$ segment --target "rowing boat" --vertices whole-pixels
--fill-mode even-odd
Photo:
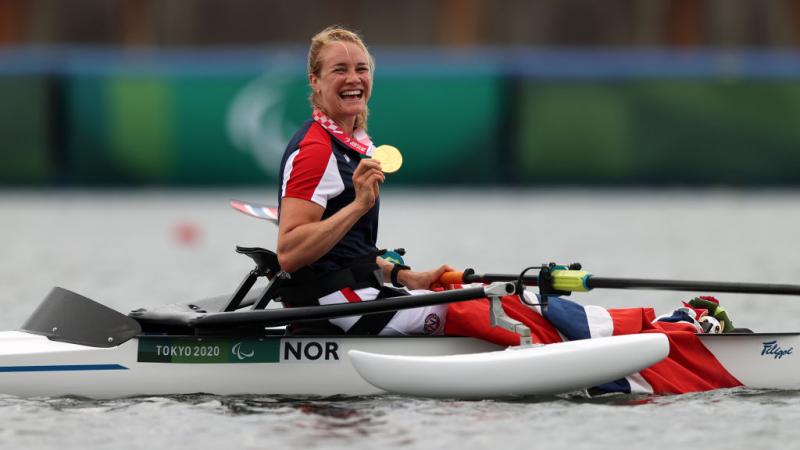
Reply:
[[[549,296],[600,288],[658,289],[800,295],[800,286],[594,277],[578,268],[542,264],[538,275],[458,274],[457,283],[477,283],[461,289],[376,301],[312,307],[268,308],[276,299],[272,287],[281,277],[275,254],[266,249],[236,247],[256,263],[233,294],[149,309],[137,309],[126,315],[66,289],[55,287],[18,330],[0,332],[0,393],[25,397],[72,395],[91,398],[115,398],[131,396],[206,393],[223,395],[244,394],[285,395],[366,395],[386,392],[430,397],[487,398],[561,393],[586,389],[636,373],[660,361],[671,351],[666,338],[660,333],[618,336],[543,345],[531,344],[530,329],[503,314],[500,296],[519,293],[528,286],[537,286],[544,306]],[[506,348],[470,337],[310,335],[287,335],[285,325],[296,322],[374,313],[483,298],[490,298],[490,322],[520,335],[520,346]],[[800,389],[800,364],[793,347],[800,347],[800,333],[754,333],[698,334],[702,345],[745,387],[761,389]],[[239,211],[269,211],[263,218],[274,222],[273,212],[264,209],[240,207]],[[256,280],[263,277],[270,280],[265,288],[253,289]]]
[[[0,393],[27,397],[75,395],[92,398],[105,398],[186,393],[300,395],[359,395],[385,392],[386,373],[397,375],[395,357],[417,357],[416,365],[405,364],[408,374],[425,376],[427,389],[438,387],[431,392],[388,390],[403,393],[471,398],[567,392],[612,380],[643,369],[667,356],[669,346],[661,335],[619,337],[606,344],[602,341],[542,346],[527,345],[508,350],[478,339],[457,337],[287,336],[284,327],[271,325],[293,321],[301,308],[261,310],[252,309],[265,294],[266,288],[248,294],[214,298],[149,310],[139,309],[126,316],[73,292],[58,287],[53,289],[20,330],[0,332]],[[465,289],[450,295],[434,294],[414,298],[415,306],[507,293],[510,285],[499,283],[483,288]],[[545,377],[532,384],[529,377],[495,378],[495,383],[486,383],[485,372],[528,374],[532,364],[544,370],[574,372],[576,376]],[[328,315],[353,314],[348,305],[315,307]],[[603,371],[589,370],[599,359],[616,361]],[[455,371],[459,371],[460,393],[448,389]],[[239,311],[224,312],[232,299],[238,302]],[[375,358],[384,358],[376,373]],[[467,360],[452,361],[456,354]],[[462,370],[470,366],[481,371]]]
[[[364,395],[385,392],[380,386],[380,375],[375,385],[359,374],[353,363],[363,353],[383,355],[388,373],[396,373],[398,367],[407,366],[404,377],[418,375],[428,381],[417,395],[439,396],[430,383],[434,378],[425,365],[413,366],[407,358],[431,358],[441,363],[443,357],[502,354],[507,351],[493,344],[472,338],[454,337],[406,337],[286,336],[281,327],[269,327],[260,337],[247,333],[235,337],[222,332],[200,336],[168,332],[174,321],[164,320],[164,329],[158,334],[151,326],[148,333],[137,331],[128,340],[126,326],[134,325],[109,321],[107,315],[79,306],[73,312],[78,320],[62,322],[63,326],[90,327],[91,331],[82,330],[83,336],[74,336],[67,329],[51,330],[51,334],[29,329],[0,332],[0,392],[24,397],[74,395],[92,398],[111,398],[141,395],[183,394],[200,392],[217,394],[328,395]],[[800,389],[800,364],[793,350],[800,345],[800,333],[743,333],[733,334],[700,335],[701,341],[733,375],[748,387],[770,389]],[[598,364],[593,360],[568,372],[560,362],[522,373],[511,371],[528,379],[549,382]],[[492,387],[503,382],[499,376],[487,377],[482,373],[469,373],[469,367],[486,369],[485,361],[477,360],[460,364],[460,377],[448,379],[461,386],[470,381]],[[173,320],[180,310],[200,316],[226,298],[220,297],[170,308]],[[562,387],[558,385],[545,388],[537,387],[539,393],[554,393],[575,390],[575,386]],[[51,303],[66,296],[78,298],[67,290],[57,289],[48,297]],[[474,392],[460,392],[449,396],[472,398],[484,396]],[[599,382],[591,378],[578,387],[589,387]],[[49,311],[46,303],[37,312],[46,317]],[[555,377],[544,372],[548,368],[562,375]],[[622,374],[614,373],[601,378],[614,379]],[[581,356],[577,351],[579,359],[599,350],[595,349]],[[103,319],[103,327],[91,322]],[[47,321],[35,314],[31,319]],[[624,369],[622,375],[638,370]],[[498,390],[491,397],[504,396]],[[155,314],[171,315],[155,310]]]
[[[388,392],[439,397],[479,398],[568,392],[589,387],[637,372],[666,356],[665,342],[647,341],[662,335],[618,336],[635,341],[615,340],[618,350],[613,354],[614,338],[570,342],[574,349],[554,344],[509,350],[481,340],[466,337],[290,336],[280,324],[302,317],[319,317],[321,306],[307,315],[297,315],[303,308],[254,310],[269,288],[255,289],[243,295],[240,289],[231,296],[222,296],[149,310],[139,309],[127,316],[65,289],[55,287],[20,330],[0,332],[0,393],[26,397],[74,395],[91,398],[115,398],[132,396],[199,393],[293,395],[364,395]],[[800,345],[800,333],[736,333],[732,334],[699,335],[702,342],[734,377],[750,388],[800,389],[800,365],[793,348]],[[506,292],[514,286],[496,282],[486,287],[461,290],[460,299]],[[419,297],[417,305],[456,301],[439,293]],[[347,304],[339,311],[322,311],[333,316],[353,313]],[[521,358],[523,366],[511,366],[504,355]],[[232,301],[238,302],[236,309],[226,312]],[[385,301],[361,303],[373,307]]]

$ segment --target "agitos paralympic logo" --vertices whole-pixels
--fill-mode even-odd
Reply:
[[[255,354],[255,350],[251,350],[248,352],[242,350],[241,345],[242,347],[242,342],[237,342],[231,349],[231,353],[239,359],[237,360],[243,360],[248,358],[252,358]]]

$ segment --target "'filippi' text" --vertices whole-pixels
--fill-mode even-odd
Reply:
[[[762,342],[763,347],[761,354],[762,356],[769,355],[773,356],[774,359],[780,359],[785,356],[791,355],[793,351],[793,347],[789,347],[788,349],[781,348],[777,343],[777,341]]]

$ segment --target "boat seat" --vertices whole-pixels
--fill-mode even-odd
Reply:
[[[172,332],[181,331],[185,332],[193,330],[193,322],[200,317],[208,313],[231,312],[252,305],[254,309],[264,309],[272,298],[269,287],[273,285],[274,279],[281,271],[277,256],[273,251],[258,247],[246,247],[236,246],[236,252],[248,256],[256,263],[256,268],[250,271],[241,283],[232,296],[226,296],[214,297],[194,302],[173,304],[150,309],[141,308],[131,312],[129,316],[137,321],[142,327],[144,332]],[[264,276],[271,280],[270,285],[264,288],[251,290],[257,278]]]
[[[277,254],[273,251],[258,247],[246,247],[236,246],[236,252],[248,256],[255,262],[259,272],[271,278],[281,270],[278,261]]]

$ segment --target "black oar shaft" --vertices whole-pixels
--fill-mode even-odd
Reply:
[[[392,311],[471,300],[485,297],[486,293],[484,287],[455,290],[428,294],[398,297],[363,302],[318,306],[250,311],[229,312],[209,314],[192,321],[192,326],[199,328],[210,328],[230,326],[249,326],[256,325],[266,327],[283,325],[298,322],[351,316]]]
[[[518,275],[506,274],[500,274],[488,273],[484,274],[470,273],[465,272],[463,276],[463,283],[488,283],[504,281],[515,281],[518,279]],[[527,275],[523,277],[523,284],[530,286],[538,286],[538,275]]]
[[[687,291],[732,293],[766,294],[783,295],[800,295],[800,285],[780,284],[750,283],[730,282],[718,282],[683,280],[644,279],[622,278],[592,277],[587,281],[590,288],[635,289],[666,290]]]
[[[701,281],[656,279],[620,278],[591,276],[586,283],[591,288],[664,290],[701,292],[737,293],[783,295],[800,295],[800,285],[782,284]],[[485,283],[516,280],[519,276],[511,274],[470,274],[464,273],[464,283],[472,283],[476,282]],[[523,279],[523,283],[530,286],[538,286],[538,275],[526,275]]]

